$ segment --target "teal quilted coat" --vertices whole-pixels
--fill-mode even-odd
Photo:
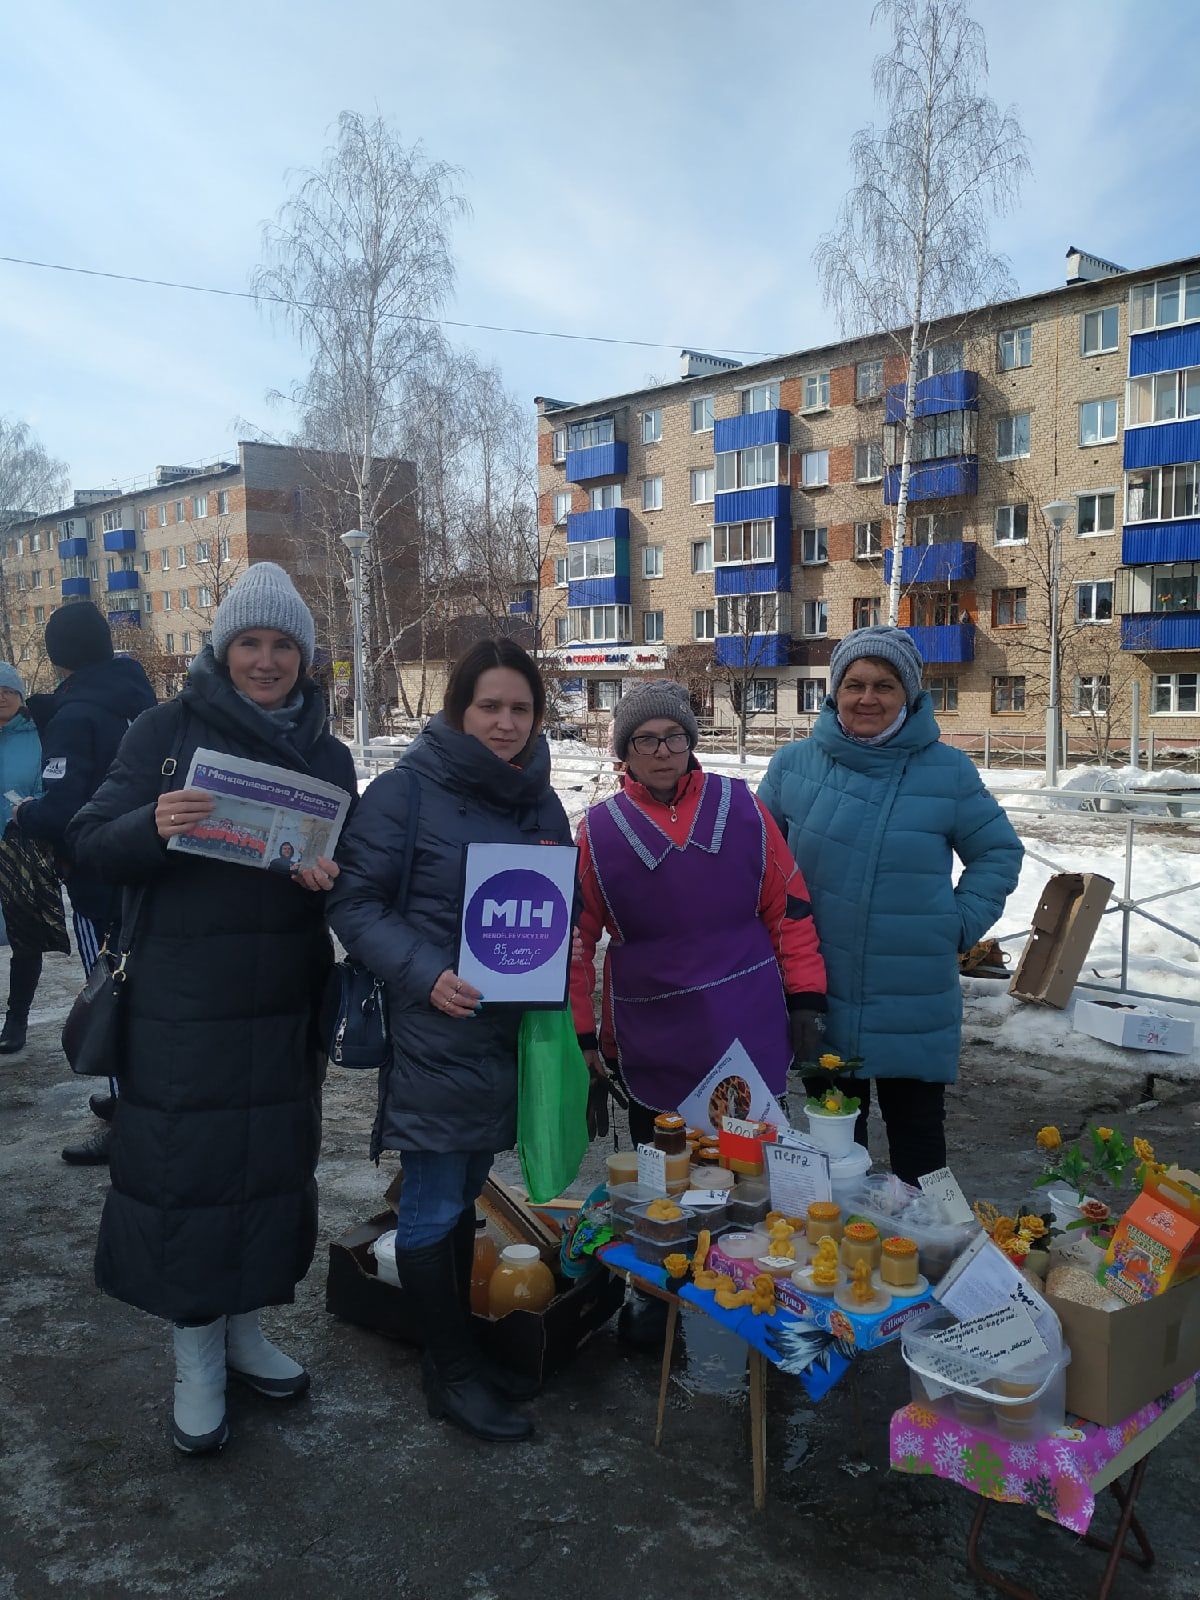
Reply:
[[[953,1082],[957,1074],[962,1010],[957,958],[994,925],[1018,879],[1024,849],[1006,816],[965,754],[942,742],[927,693],[922,693],[899,733],[884,746],[857,745],[842,732],[831,700],[827,702],[808,739],[784,746],[773,758],[757,793],[783,830],[808,886],[828,976],[827,1047],[846,1057],[863,1057],[863,1075]],[[965,865],[956,885],[951,882],[954,855]]]

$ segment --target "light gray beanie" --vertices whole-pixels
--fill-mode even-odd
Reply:
[[[24,702],[26,698],[26,686],[20,674],[12,664],[5,662],[0,662],[0,689],[11,689],[16,691]]]
[[[615,755],[622,761],[626,758],[630,738],[643,722],[660,718],[669,718],[679,723],[688,735],[692,748],[697,744],[699,729],[686,688],[675,680],[663,679],[650,681],[631,690],[621,697],[612,715],[612,742]]]
[[[217,661],[224,662],[229,643],[240,633],[255,628],[272,629],[287,635],[298,645],[302,658],[302,670],[307,671],[311,664],[315,648],[315,625],[313,617],[288,574],[273,562],[260,562],[253,565],[234,583],[218,606],[213,618],[212,648]]]
[[[829,693],[835,696],[848,668],[854,661],[867,657],[883,660],[895,670],[904,688],[908,707],[912,707],[921,692],[924,662],[910,634],[902,628],[884,625],[859,628],[844,637],[833,649],[830,658]]]

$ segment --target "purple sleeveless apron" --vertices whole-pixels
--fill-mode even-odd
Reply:
[[[756,802],[743,782],[707,774],[689,838],[680,848],[622,792],[590,810],[586,820],[592,861],[615,933],[609,949],[611,1016],[623,1078],[639,1102],[660,1110],[676,1110],[737,1038],[774,1094],[784,1092],[791,1054],[785,995],[771,936],[757,914],[766,864],[766,834]]]

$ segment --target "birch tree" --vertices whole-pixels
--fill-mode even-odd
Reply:
[[[990,249],[989,221],[1012,207],[1029,167],[1026,142],[1013,108],[1002,112],[984,90],[988,72],[985,37],[963,0],[879,0],[872,17],[891,26],[893,47],[875,60],[873,79],[876,99],[887,121],[858,131],[850,150],[854,183],[843,202],[836,228],[820,240],[814,256],[826,301],[837,314],[844,333],[887,332],[907,362],[888,616],[893,626],[898,618],[911,472],[917,385],[925,352],[946,334],[934,325],[1013,291],[1007,260]]]
[[[18,523],[61,506],[67,491],[68,475],[66,463],[51,457],[26,422],[0,417],[0,658],[10,662],[15,661],[12,608],[10,604],[7,549]]]

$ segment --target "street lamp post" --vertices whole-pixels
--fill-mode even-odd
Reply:
[[[366,532],[357,529],[344,532],[340,541],[349,553],[352,565],[352,601],[355,719],[356,741],[363,751],[368,741],[368,716],[367,712],[362,617],[362,554],[370,536]]]
[[[1068,501],[1054,501],[1041,508],[1051,525],[1051,543],[1049,555],[1050,627],[1050,659],[1048,704],[1046,716],[1046,741],[1045,774],[1047,788],[1057,788],[1061,744],[1060,631],[1059,600],[1062,528],[1072,509]]]

